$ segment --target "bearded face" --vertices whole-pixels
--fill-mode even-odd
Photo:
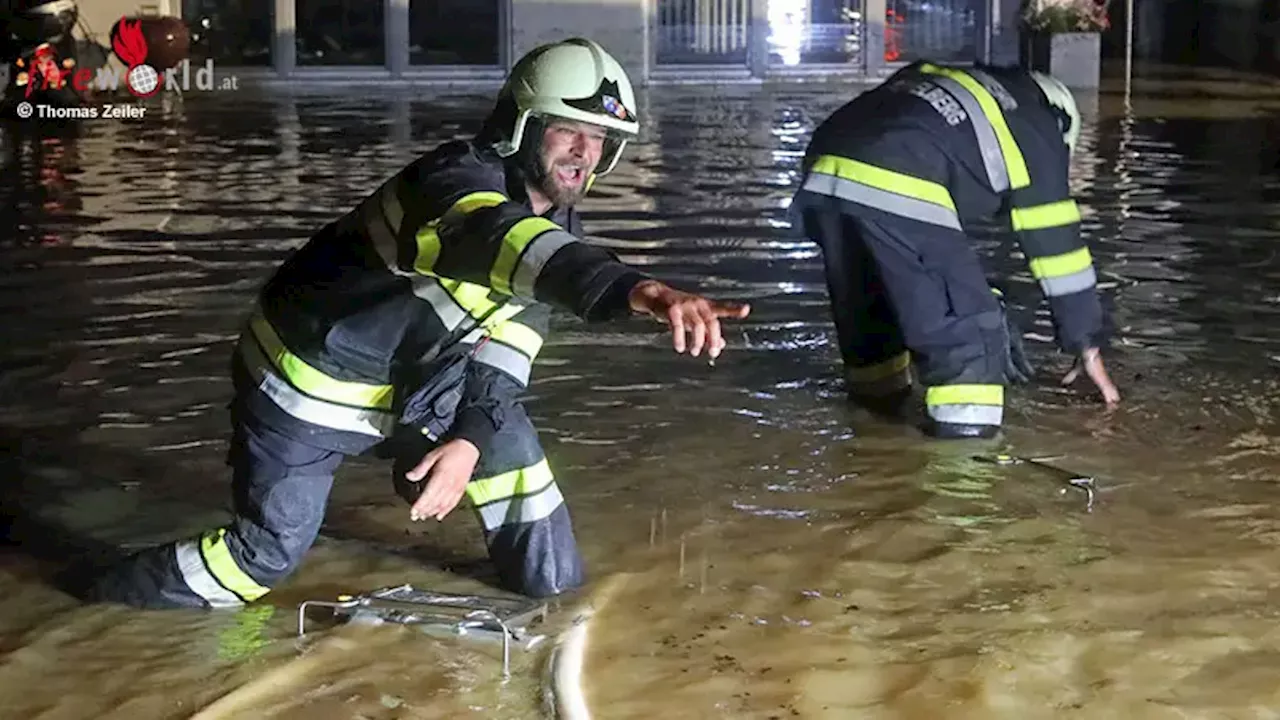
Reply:
[[[537,159],[541,170],[538,189],[557,207],[569,207],[580,201],[587,189],[587,180],[602,158],[607,137],[607,130],[600,126],[582,122],[556,118],[547,118]]]

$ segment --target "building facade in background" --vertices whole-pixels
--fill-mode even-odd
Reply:
[[[162,0],[150,4],[109,0],[85,0],[80,3],[87,33],[103,45],[112,23],[122,15],[181,15],[193,34],[192,60],[213,59],[220,68],[245,68],[260,77],[435,80],[500,79],[518,56],[540,43],[580,34],[598,40],[620,59],[639,83],[701,79],[766,78],[796,76],[882,76],[894,67],[922,56],[945,61],[1016,60],[1016,0]]]

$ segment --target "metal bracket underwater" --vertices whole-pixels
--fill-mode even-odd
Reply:
[[[1057,476],[1070,487],[1086,493],[1087,497],[1086,512],[1092,512],[1097,490],[1095,477],[1074,473],[1050,463],[1064,456],[1053,456],[1029,458],[1001,454],[993,456],[975,456],[977,460],[998,465],[1013,465],[1026,464],[1035,466]]]
[[[522,598],[453,594],[422,590],[406,584],[376,590],[360,595],[341,595],[336,601],[308,600],[300,604],[298,610],[298,636],[304,635],[308,608],[316,607],[329,608],[334,615],[351,623],[378,625],[386,623],[412,625],[426,634],[437,637],[457,637],[472,641],[501,644],[503,683],[510,679],[510,653],[513,646],[522,651],[532,650],[543,642],[547,636],[530,631],[529,626],[545,622],[548,608],[544,602]]]

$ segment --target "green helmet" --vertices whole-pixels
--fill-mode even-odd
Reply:
[[[1050,106],[1057,110],[1058,121],[1062,132],[1064,142],[1073,154],[1074,153],[1080,132],[1081,117],[1074,97],[1068,88],[1060,81],[1050,75],[1039,72],[1030,72],[1031,77],[1040,88]]]
[[[582,38],[573,38],[537,47],[521,58],[513,68],[499,95],[498,106],[489,122],[501,125],[492,129],[498,136],[493,146],[500,156],[509,157],[520,151],[532,118],[544,123],[546,118],[560,118],[594,124],[607,129],[607,140],[595,175],[603,175],[614,168],[627,141],[637,136],[639,129],[633,88],[622,66],[596,42]],[[540,132],[530,145],[534,147],[541,137]]]

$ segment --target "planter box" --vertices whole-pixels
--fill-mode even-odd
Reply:
[[[1027,69],[1049,73],[1071,88],[1096,89],[1100,85],[1101,40],[1100,33],[1028,33],[1024,35],[1022,58],[1022,65]]]

